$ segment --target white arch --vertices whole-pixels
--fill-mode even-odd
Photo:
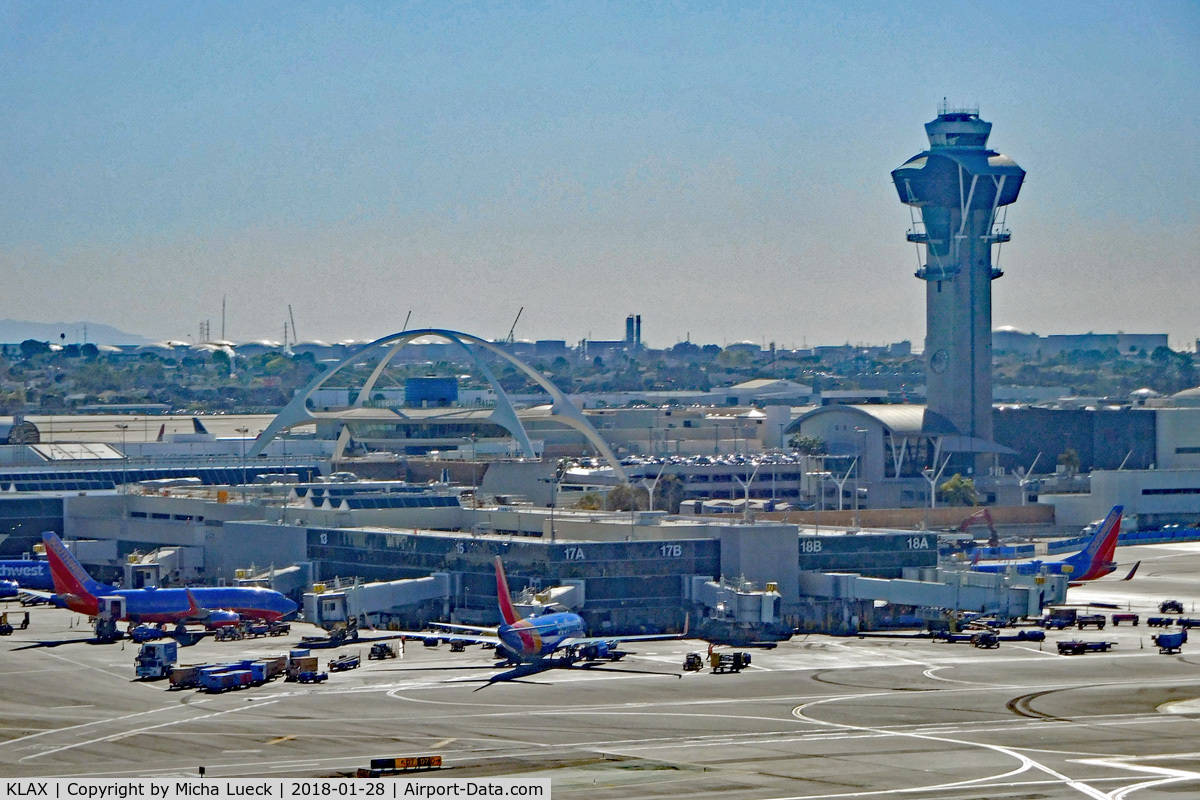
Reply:
[[[323,419],[341,419],[342,412],[313,412],[307,406],[308,398],[346,365],[361,360],[363,355],[373,349],[391,345],[390,349],[365,382],[353,406],[359,408],[390,361],[403,347],[420,337],[435,336],[457,344],[465,351],[487,379],[497,396],[497,406],[489,419],[509,431],[516,439],[526,457],[535,457],[531,442],[507,395],[490,369],[466,343],[472,343],[506,360],[545,390],[552,397],[551,415],[560,422],[579,431],[609,463],[619,480],[628,482],[627,476],[612,450],[578,408],[555,386],[533,368],[490,342],[469,334],[443,329],[420,329],[391,334],[355,350],[326,372],[316,377],[281,410],[258,438],[247,456],[258,456],[278,434],[297,426]]]

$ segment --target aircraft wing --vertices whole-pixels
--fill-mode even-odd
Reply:
[[[442,628],[453,631],[473,632],[481,634],[486,634],[494,636],[498,636],[497,627],[481,626],[471,626],[458,624],[433,622],[428,625],[437,628]]]
[[[690,625],[690,613],[685,619],[684,630],[678,634],[662,634],[628,635],[581,637],[573,637],[565,640],[560,644],[560,648],[583,646],[604,643],[615,644],[627,642],[648,641],[680,640],[688,638],[688,632]]]
[[[650,634],[647,635],[576,637],[566,639],[560,644],[560,648],[583,646],[602,643],[615,644],[628,642],[645,641],[679,640],[686,638],[686,634]]]
[[[433,638],[463,641],[476,644],[485,644],[500,645],[501,641],[496,634],[478,634],[451,632],[425,631],[388,631],[386,636],[373,637],[368,641],[378,641],[392,639],[426,639]]]

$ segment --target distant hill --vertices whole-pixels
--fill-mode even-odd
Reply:
[[[44,323],[6,319],[0,321],[0,343],[19,343],[28,339],[67,344],[88,342],[96,344],[125,345],[147,344],[150,340],[144,337],[122,331],[111,326],[92,322],[66,322]],[[60,339],[60,334],[65,334],[65,339]]]

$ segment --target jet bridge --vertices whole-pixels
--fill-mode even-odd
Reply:
[[[1012,618],[1038,616],[1044,606],[1065,601],[1069,577],[1060,575],[1019,576],[1005,573],[996,574],[935,568],[905,570],[905,579],[888,579],[868,578],[852,573],[800,572],[800,594],[813,597],[849,601],[880,601],[894,605],[993,613]]]
[[[449,616],[449,603],[458,575],[445,572],[436,572],[427,577],[375,583],[355,583],[343,586],[318,583],[313,585],[313,591],[304,594],[304,613],[307,620],[326,628],[355,619],[361,627],[383,626],[388,619],[426,606],[432,618]]]

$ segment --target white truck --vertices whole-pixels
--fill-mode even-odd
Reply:
[[[159,641],[144,643],[134,661],[137,679],[156,679],[168,677],[172,666],[176,665],[178,654],[178,643],[174,641]]]

